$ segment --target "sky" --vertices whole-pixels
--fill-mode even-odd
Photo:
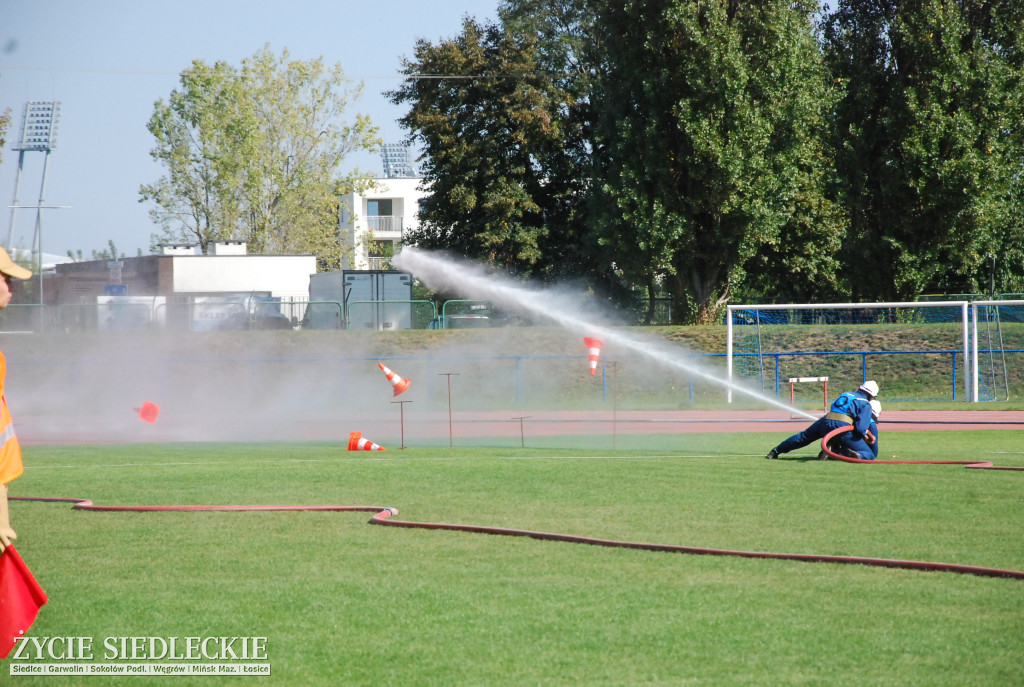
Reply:
[[[149,155],[155,141],[145,127],[157,100],[167,100],[179,83],[179,73],[197,59],[210,64],[220,60],[236,66],[268,44],[276,55],[286,48],[294,60],[321,58],[329,65],[340,63],[349,79],[363,84],[363,93],[349,112],[369,115],[386,143],[400,143],[406,132],[396,124],[405,108],[391,104],[382,93],[398,87],[401,58],[411,56],[417,38],[436,42],[459,34],[463,16],[494,20],[499,0],[332,0],[0,0],[0,110],[11,109],[11,120],[0,164],[0,243],[31,250],[39,201],[54,208],[41,210],[42,252],[57,256],[81,252],[86,260],[112,242],[127,257],[149,253],[150,236],[160,230],[147,215],[153,205],[139,202],[139,186],[157,181],[165,172]],[[16,204],[32,208],[12,210],[20,155],[9,148],[21,134],[23,108],[28,101],[59,101],[62,107],[56,146],[51,153],[25,152]],[[345,167],[380,174],[382,169],[378,154],[351,155]]]

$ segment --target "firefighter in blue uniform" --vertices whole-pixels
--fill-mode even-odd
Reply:
[[[874,380],[865,381],[856,391],[846,391],[839,395],[832,404],[828,413],[816,421],[803,431],[790,437],[771,450],[766,456],[767,459],[777,459],[780,454],[784,454],[808,445],[817,440],[821,439],[833,430],[849,425],[853,425],[853,430],[839,435],[830,443],[831,447],[849,457],[868,459],[874,459],[874,454],[866,438],[874,438],[868,433],[871,422],[871,408],[870,403],[879,394],[879,386]]]

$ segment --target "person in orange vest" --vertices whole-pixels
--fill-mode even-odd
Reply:
[[[22,474],[23,470],[21,450],[13,425],[11,415],[5,398],[4,387],[6,375],[6,360],[0,351],[0,550],[8,546],[17,535],[10,525],[8,502],[8,483]],[[0,246],[0,309],[8,307],[12,297],[11,280],[15,278],[23,280],[29,279],[32,275],[31,271],[15,263],[6,250]]]

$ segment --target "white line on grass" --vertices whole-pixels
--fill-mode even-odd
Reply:
[[[270,464],[316,462],[329,462],[329,459],[291,459],[287,460],[261,461],[219,461],[197,462],[151,463],[96,464],[68,465],[52,465],[48,466],[34,465],[24,466],[24,470],[49,469],[101,468],[142,467],[185,466],[232,465],[247,464]]]
[[[396,457],[351,458],[346,458],[243,461],[180,462],[166,463],[132,463],[110,464],[54,465],[25,465],[24,470],[96,468],[151,467],[233,465],[231,466],[268,464],[350,462],[392,462],[404,459]],[[497,457],[447,457],[425,458],[421,457],[410,459],[415,462],[440,461],[490,460],[495,461],[520,460],[623,460],[680,458],[709,458],[752,457],[759,454],[670,454],[666,455],[591,456],[519,456]]]

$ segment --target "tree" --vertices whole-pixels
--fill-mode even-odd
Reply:
[[[845,88],[836,112],[837,170],[852,228],[842,253],[854,298],[886,300],[909,299],[927,290],[959,293],[986,290],[994,274],[994,257],[1007,284],[1013,284],[1013,264],[1022,277],[1024,234],[1019,209],[1023,152],[1020,124],[1024,110],[1020,44],[1024,19],[1024,7],[1012,0],[921,0],[913,3],[894,0],[846,0],[824,20],[826,47],[834,78]]]
[[[410,139],[422,143],[426,157],[421,169],[430,194],[424,198],[420,213],[420,228],[407,238],[423,247],[447,248],[518,274],[530,274],[543,264],[542,242],[548,233],[544,214],[551,201],[550,179],[542,163],[548,151],[558,145],[561,136],[558,112],[564,99],[538,61],[536,39],[504,33],[497,24],[482,25],[466,17],[460,36],[434,45],[424,39],[417,42],[413,60],[404,60],[402,72],[409,76],[404,85],[388,94],[394,104],[410,103],[410,110],[400,121],[410,133]]]
[[[390,94],[394,103],[409,103],[410,111],[402,120],[411,141],[419,141],[425,150],[424,177],[430,193],[420,213],[422,231],[407,238],[423,246],[448,248],[513,273],[549,283],[584,281],[604,298],[626,294],[609,252],[600,245],[588,222],[595,107],[591,98],[594,63],[601,52],[592,35],[594,12],[583,0],[507,0],[499,5],[500,23],[485,26],[467,18],[460,36],[434,44],[420,40],[413,59],[404,64],[408,82]]]
[[[100,251],[93,249],[91,252],[91,260],[95,261],[104,260],[108,261],[115,260],[121,260],[126,257],[125,253],[118,250],[113,240],[108,240],[107,244],[107,248]],[[74,251],[68,249],[65,254],[74,262],[81,262],[85,261],[82,249]],[[137,257],[142,257],[142,248],[137,249]]]
[[[614,248],[618,265],[629,280],[639,283],[662,281],[678,302],[687,306],[684,316],[691,321],[710,322],[743,279],[775,291],[814,293],[820,285],[833,286],[835,265],[832,255],[842,240],[842,223],[825,192],[825,157],[822,126],[830,99],[826,74],[814,35],[811,3],[774,1],[759,3],[633,0],[625,3],[605,2],[598,13],[597,37],[607,48],[607,72],[597,88],[604,116],[599,120],[595,226],[603,241]],[[747,277],[746,267],[761,271],[762,278]]]
[[[513,35],[529,36],[536,41],[535,50],[538,64],[551,79],[552,97],[560,103],[551,113],[558,123],[558,137],[551,145],[533,151],[544,171],[544,197],[537,201],[543,208],[546,231],[540,242],[544,275],[550,282],[585,278],[598,293],[620,301],[627,296],[631,285],[622,282],[620,272],[615,269],[615,256],[601,244],[591,226],[590,219],[595,164],[601,153],[595,146],[595,124],[603,104],[594,100],[595,85],[602,77],[605,64],[605,46],[594,31],[597,4],[586,0],[504,0],[497,9],[503,30]]]
[[[205,254],[212,241],[230,239],[246,241],[252,253],[304,252],[317,254],[320,268],[338,267],[342,251],[337,229],[339,196],[351,189],[366,189],[371,177],[356,171],[344,174],[339,171],[346,155],[358,150],[375,150],[380,144],[376,129],[365,116],[356,115],[351,125],[341,121],[346,109],[359,94],[362,86],[349,87],[340,64],[327,69],[321,58],[306,62],[290,60],[287,49],[276,57],[267,46],[235,68],[221,61],[211,66],[197,60],[181,76],[181,87],[173,91],[168,101],[157,101],[148,128],[157,141],[151,154],[168,172],[158,182],[140,187],[140,202],[153,201],[152,217],[163,230],[153,241],[196,241]]]
[[[6,135],[11,119],[11,112],[10,108],[6,108],[4,111],[0,112],[0,161],[2,161],[2,151],[6,143]]]

